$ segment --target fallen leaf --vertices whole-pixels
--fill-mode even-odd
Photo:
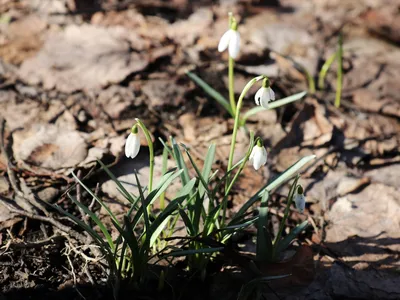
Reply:
[[[117,83],[123,80],[130,74],[144,70],[148,64],[148,54],[132,51],[131,47],[137,50],[143,50],[145,46],[143,40],[134,33],[120,27],[105,28],[91,25],[69,25],[63,31],[54,33],[47,38],[43,47],[36,56],[23,62],[19,72],[21,79],[34,86],[42,83],[45,89],[55,89],[68,93],[80,90],[87,90],[96,89],[112,83]]]
[[[17,131],[13,135],[14,142],[13,147],[14,154],[17,161],[22,161],[28,164],[35,166],[54,170],[58,170],[64,168],[73,168],[86,158],[88,152],[86,142],[79,132],[58,127],[54,125],[46,124],[34,124],[34,125],[21,131]]]

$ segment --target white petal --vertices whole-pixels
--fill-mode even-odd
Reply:
[[[256,92],[255,97],[255,101],[256,105],[261,105],[261,100],[263,93],[263,88],[261,88]]]
[[[305,207],[305,197],[306,196],[302,195],[296,193],[294,201],[295,201],[296,208],[302,213],[304,211]]]
[[[275,94],[273,90],[271,89],[273,88],[269,88],[269,96],[271,100],[275,100]]]
[[[267,159],[267,154],[265,149],[266,148],[255,145],[253,149],[251,155],[251,160],[253,164],[254,169],[257,170],[266,163]]]
[[[128,158],[132,158],[132,159],[136,157],[140,149],[140,138],[138,134],[136,134],[130,133],[126,141],[125,148],[125,154]]]
[[[218,51],[221,52],[225,51],[228,47],[232,34],[233,31],[231,30],[229,30],[225,32],[221,38],[218,45]]]
[[[265,148],[263,146],[262,149],[262,159],[261,161],[262,165],[265,165],[267,161],[267,152]]]
[[[251,153],[249,157],[249,160],[252,161],[256,152],[256,147],[254,146]]]
[[[126,140],[125,147],[125,155],[129,158],[130,156],[130,154],[131,150],[130,152],[131,147],[130,147],[132,139],[132,134],[129,134],[129,135]]]
[[[268,89],[270,88],[263,88],[262,87],[263,91],[261,98],[261,106],[267,109],[269,108],[268,104],[270,101],[270,95]]]
[[[229,43],[229,55],[234,59],[236,59],[239,53],[240,49],[240,36],[239,32],[232,30],[232,31]]]

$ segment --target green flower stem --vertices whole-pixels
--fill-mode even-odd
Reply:
[[[140,119],[136,118],[135,120],[137,121],[138,125],[142,130],[144,134],[148,144],[149,149],[150,161],[149,159],[150,169],[149,179],[148,188],[148,192],[149,194],[152,190],[153,179],[154,167],[154,151],[153,144],[149,131]]]
[[[242,105],[243,99],[251,87],[258,81],[266,77],[263,75],[261,75],[254,78],[247,83],[242,92],[238,100],[238,101],[235,114],[235,119],[233,131],[230,151],[228,163],[227,172],[231,170],[233,163],[234,152],[235,148],[238,129],[240,126],[240,110]],[[227,200],[226,196],[223,202],[223,221],[225,221],[226,216]],[[227,188],[228,188],[230,180],[230,176],[227,176],[226,187]]]
[[[332,64],[335,60],[337,55],[337,53],[335,52],[328,58],[321,68],[320,72],[319,73],[318,84],[318,88],[321,90],[325,89],[324,88],[324,83],[327,72]]]
[[[163,149],[162,159],[162,176],[166,173],[167,169],[168,155],[168,150],[165,146]],[[163,192],[160,196],[160,209],[163,210],[164,210],[165,206],[165,192]]]
[[[284,216],[280,224],[279,230],[277,235],[273,243],[273,257],[275,257],[277,253],[275,253],[285,225],[287,219],[289,215],[290,209],[293,199],[295,190],[296,190],[298,179],[299,181],[300,175],[298,174],[294,180],[288,195],[288,200],[287,205],[285,209]]]
[[[310,94],[315,94],[316,90],[315,86],[315,82],[311,74],[304,68],[303,69],[303,70],[307,79],[309,87],[309,90]]]
[[[340,107],[341,98],[342,92],[343,72],[342,67],[343,69],[343,37],[341,33],[339,36],[339,40],[337,60],[338,67],[337,74],[337,85],[336,90],[335,105],[336,107]]]
[[[236,110],[236,105],[234,93],[234,60],[233,58],[229,56],[228,76],[229,80],[229,96],[230,104],[233,114],[235,114]]]

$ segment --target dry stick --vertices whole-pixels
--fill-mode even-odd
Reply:
[[[89,227],[91,228],[92,227],[90,223],[88,215],[86,214],[80,206],[78,206],[79,211],[85,224]],[[76,193],[77,201],[81,203],[82,203],[82,188],[80,184],[78,183],[76,187]],[[87,235],[86,245],[95,243],[94,239],[93,238],[89,233],[85,231],[86,237]],[[93,254],[94,256],[99,257],[102,255],[99,249],[95,248],[91,249],[90,247],[90,250]],[[82,174],[81,170],[78,170],[77,175],[77,176],[80,180],[82,176]],[[96,185],[95,195],[97,196],[99,184]],[[93,198],[91,205],[92,207],[93,202]],[[89,210],[91,210],[90,207]]]
[[[11,243],[6,247],[9,248],[19,249],[28,248],[39,248],[46,245],[53,244],[59,240],[67,238],[64,236],[58,235],[54,235],[50,237],[39,241],[37,242],[27,242],[15,243]]]
[[[79,233],[75,231],[70,227],[59,222],[57,220],[52,217],[48,216],[41,216],[34,213],[31,213],[21,209],[16,208],[13,204],[12,200],[0,195],[0,199],[2,202],[10,211],[20,215],[25,216],[29,218],[41,221],[47,222],[53,225],[61,231],[70,235],[74,238],[82,242],[85,242],[86,238],[86,236]]]
[[[24,181],[22,181],[22,190],[18,182],[17,177],[13,169],[12,160],[12,155],[10,147],[5,148],[5,136],[6,120],[0,117],[0,150],[4,155],[7,165],[7,172],[10,183],[13,189],[18,196],[25,200],[27,204],[31,210],[36,212],[38,210],[42,211],[46,216],[49,216],[49,213],[43,205],[37,201],[34,195]]]

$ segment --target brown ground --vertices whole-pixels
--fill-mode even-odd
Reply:
[[[227,53],[219,54],[216,49],[220,37],[227,28],[227,12],[232,11],[240,21],[242,49],[236,65],[236,94],[240,93],[245,83],[256,74],[269,75],[278,99],[307,89],[307,80],[287,57],[301,64],[316,78],[324,61],[336,50],[339,31],[344,35],[344,72],[342,106],[335,109],[336,63],[329,72],[323,89],[294,104],[257,115],[248,121],[248,126],[264,139],[269,151],[268,167],[258,173],[248,167],[236,190],[232,212],[267,181],[303,156],[314,153],[318,159],[304,171],[301,181],[305,187],[308,203],[304,215],[293,211],[289,226],[308,218],[314,228],[301,236],[301,245],[295,256],[283,263],[268,266],[264,271],[266,275],[293,274],[289,279],[272,282],[264,293],[264,299],[400,299],[400,147],[400,6],[396,0],[368,1],[310,0],[254,1],[200,1],[178,0],[169,1],[67,0],[3,0],[0,4],[0,119],[1,123],[0,176],[0,299],[113,299],[110,290],[104,287],[105,277],[97,263],[88,262],[87,269],[75,241],[82,237],[64,217],[48,211],[45,202],[56,203],[72,212],[78,213],[64,193],[75,184],[70,173],[79,169],[85,176],[96,164],[96,159],[115,164],[114,171],[122,181],[134,182],[132,170],[136,168],[144,179],[148,173],[145,150],[135,161],[126,159],[122,152],[125,138],[136,116],[143,120],[157,140],[172,135],[193,149],[193,155],[201,158],[212,140],[218,144],[217,157],[222,162],[227,159],[233,122],[221,107],[185,76],[185,71],[191,70],[227,96]],[[169,275],[172,286],[160,295],[152,284],[135,296],[140,299],[236,299],[242,280],[226,266],[213,266],[205,282],[189,281],[184,273],[175,270]],[[99,183],[101,196],[108,200],[115,213],[124,211],[114,186],[103,174],[94,172],[86,182],[93,188]],[[283,187],[272,199],[271,229],[281,219],[287,187]],[[246,135],[239,135],[238,151],[243,151],[248,143]],[[254,106],[253,97],[247,97],[244,109]],[[156,162],[160,162],[161,145],[156,143]],[[128,292],[120,298],[132,299],[132,292]],[[63,237],[67,231],[70,239]]]

